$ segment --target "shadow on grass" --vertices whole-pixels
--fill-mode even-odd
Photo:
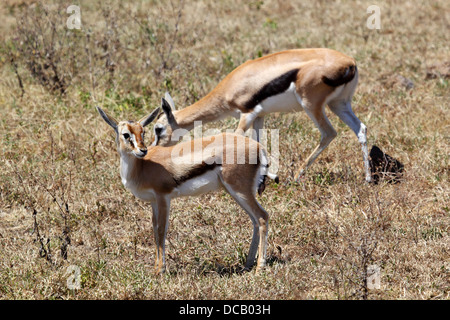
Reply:
[[[250,268],[246,268],[241,264],[234,264],[229,266],[225,266],[216,262],[215,264],[211,265],[211,269],[207,271],[208,270],[203,270],[203,272],[214,272],[218,274],[223,277],[228,277],[234,275],[242,275],[246,273],[251,271],[256,268],[256,264]],[[266,268],[269,268],[276,264],[285,264],[290,260],[287,258],[282,258],[275,254],[267,255],[266,264]]]
[[[324,169],[321,171],[311,171],[300,177],[301,178],[297,181],[291,176],[285,177],[285,178],[281,185],[286,188],[293,187],[298,187],[303,184],[310,183],[320,186],[330,186],[335,184],[357,179],[357,177],[349,170],[337,171],[339,172],[329,171],[328,169]],[[360,180],[363,181],[364,177]]]

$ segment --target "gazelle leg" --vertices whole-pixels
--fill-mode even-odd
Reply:
[[[251,268],[254,264],[260,242],[260,237],[258,236],[259,230],[257,221],[256,220],[255,221],[253,216],[249,214],[249,216],[252,222],[253,226],[253,232],[252,239],[246,261],[245,266],[246,271],[251,269]],[[243,208],[242,204],[240,206]]]
[[[361,145],[363,156],[363,160],[366,178],[367,183],[372,181],[372,176],[370,171],[369,158],[367,143],[367,128],[355,115],[352,110],[350,101],[339,101],[341,102],[330,103],[329,105],[331,110],[346,124],[351,128],[358,138]]]
[[[169,200],[162,196],[157,197],[156,201],[152,202],[153,216],[152,220],[154,232],[154,236],[156,247],[155,272],[158,274],[164,273],[166,265],[165,262],[165,241],[167,233],[169,216],[170,204],[170,200]]]
[[[264,210],[262,211],[266,214],[262,217],[260,217],[258,222],[259,224],[259,237],[260,241],[258,242],[260,243],[258,253],[257,269],[256,270],[257,272],[261,270],[265,267],[266,263],[267,240],[268,234],[268,215]],[[253,260],[254,262],[254,257]]]
[[[261,105],[256,105],[252,111],[247,113],[241,113],[240,119],[236,133],[239,134],[243,135],[254,123],[257,118],[258,118],[260,113],[262,109]]]
[[[233,197],[238,203],[247,213],[250,217],[252,221],[253,225],[253,234],[251,243],[248,255],[245,264],[245,268],[249,270],[254,264],[255,262],[256,252],[258,256],[256,271],[258,272],[264,268],[266,263],[267,235],[268,237],[268,220],[269,218],[267,213],[259,204],[254,197],[248,198],[247,199],[237,196],[239,197]]]
[[[259,116],[254,120],[253,124],[254,134],[255,134],[252,138],[258,142],[263,144],[265,148],[268,142],[267,140],[267,136],[265,137],[264,138],[262,130],[264,126],[264,116]],[[267,172],[267,176],[271,179],[275,181],[277,183],[279,183],[279,179],[277,175],[270,172]],[[272,146],[274,146],[274,142],[272,139]]]
[[[251,137],[258,142],[262,141],[261,140],[261,136],[262,132],[259,130],[262,130],[264,125],[264,116],[260,116],[256,118],[253,123],[253,127],[255,135],[254,137]]]
[[[309,156],[305,162],[304,166],[299,170],[295,176],[295,180],[297,181],[311,165],[321,153],[330,143],[336,136],[337,134],[335,130],[332,126],[324,111],[324,107],[322,106],[315,111],[305,108],[307,115],[312,119],[316,126],[319,130],[321,134],[321,139],[319,145],[315,149]]]
[[[247,192],[245,193],[239,191],[239,187],[234,187],[224,182],[223,183],[224,187],[233,198],[244,210],[249,216],[253,224],[253,234],[248,255],[245,264],[245,268],[249,270],[254,265],[256,254],[258,254],[257,267],[256,271],[258,271],[265,267],[266,259],[267,240],[268,230],[268,222],[269,218],[268,214],[258,203],[253,194]]]

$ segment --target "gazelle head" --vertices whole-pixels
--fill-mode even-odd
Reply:
[[[172,141],[171,139],[174,131],[180,128],[173,114],[174,111],[176,111],[173,99],[171,97],[167,91],[164,98],[162,98],[162,102],[161,106],[164,112],[165,116],[160,118],[156,123],[154,127],[154,133],[155,137],[154,140],[153,145],[157,145],[168,146],[176,144],[177,141]]]
[[[119,122],[109,115],[99,107],[97,106],[97,110],[107,124],[111,126],[116,131],[116,141],[119,153],[124,153],[132,155],[138,158],[143,158],[147,153],[147,147],[145,146],[144,139],[145,131],[144,127],[151,123],[156,118],[160,111],[160,108],[155,109],[152,113],[136,122],[134,121],[123,121]]]

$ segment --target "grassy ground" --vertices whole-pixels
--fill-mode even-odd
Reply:
[[[449,299],[449,224],[449,72],[449,6],[448,1],[379,1],[382,28],[374,31],[366,27],[368,1],[112,1],[108,2],[72,1],[81,6],[82,30],[66,30],[66,3],[48,0],[43,7],[33,1],[8,1],[0,4],[0,147],[0,299],[427,299]],[[353,133],[334,116],[329,116],[339,134],[298,185],[287,183],[318,142],[319,133],[304,113],[266,116],[266,127],[280,129],[280,185],[270,184],[259,200],[270,215],[268,266],[261,274],[235,272],[242,266],[250,243],[252,229],[250,221],[225,192],[173,201],[167,245],[168,273],[158,277],[152,272],[155,255],[150,205],[136,200],[121,184],[118,167],[119,161],[111,131],[94,110],[97,103],[121,119],[137,119],[155,108],[166,90],[170,91],[178,107],[189,105],[208,93],[228,72],[248,59],[289,48],[331,47],[356,58],[361,76],[352,107],[368,128],[369,147],[375,144],[406,165],[401,183],[369,185],[364,182],[361,149]],[[371,264],[380,267],[380,289],[367,289],[367,269]],[[236,120],[228,119],[213,126],[221,128],[236,128]],[[72,277],[79,278],[79,290],[70,285]]]

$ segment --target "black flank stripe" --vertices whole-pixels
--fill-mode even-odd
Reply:
[[[207,172],[208,171],[215,169],[219,164],[214,163],[210,164],[208,164],[204,162],[203,162],[197,166],[186,175],[184,176],[178,177],[174,177],[174,179],[177,185],[181,184],[186,181],[201,175]]]
[[[253,109],[257,105],[266,99],[270,97],[281,93],[287,90],[292,82],[295,82],[296,80],[299,69],[294,69],[289,71],[274,79],[265,85],[245,104],[245,108],[249,109]]]

